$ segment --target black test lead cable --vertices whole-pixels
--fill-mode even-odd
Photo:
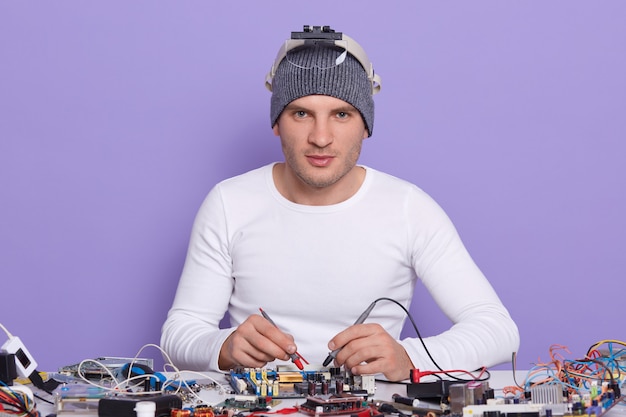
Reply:
[[[425,343],[413,318],[407,308],[402,305],[401,303],[394,299],[386,297],[380,297],[371,303],[368,307],[359,317],[354,324],[362,324],[368,316],[378,301],[386,300],[394,303],[400,307],[403,310],[410,321],[423,348],[428,357],[439,371],[453,380],[464,382],[475,381],[484,381],[489,379],[490,375],[489,371],[485,369],[486,376],[482,378],[477,378],[467,379],[458,377],[450,374],[449,372],[442,369],[432,356]],[[330,352],[328,356],[323,363],[324,367],[328,366],[335,358],[337,354],[341,349],[341,347]]]
[[[355,325],[363,323],[369,315],[372,310],[375,306],[378,300],[373,301],[367,309],[361,314],[355,322]],[[342,348],[338,348],[329,353],[329,354],[323,363],[324,367],[328,366],[335,358],[338,353]]]

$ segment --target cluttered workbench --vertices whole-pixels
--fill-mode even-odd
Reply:
[[[564,416],[626,417],[626,395],[621,394],[626,388],[626,353],[623,342],[608,340],[592,345],[584,358],[571,360],[562,357],[563,346],[555,345],[550,350],[551,361],[527,370],[499,370],[453,371],[412,369],[404,382],[390,382],[372,375],[354,375],[342,368],[303,364],[297,360],[270,368],[235,368],[226,373],[193,372],[178,369],[168,359],[162,371],[155,370],[153,359],[141,357],[142,350],[133,358],[106,357],[83,360],[79,363],[62,367],[53,372],[36,371],[37,364],[19,338],[11,336],[0,351],[0,417],[18,416],[127,417],[255,417],[276,414],[295,414],[322,417],[348,416],[353,417],[370,417],[390,415],[404,417],[541,417]],[[167,360],[167,356],[157,345],[145,345],[158,348]]]
[[[590,385],[588,394],[567,396],[558,384],[543,384],[524,388],[531,371],[493,371],[482,374],[473,380],[457,374],[442,378],[420,374],[417,381],[394,383],[377,379],[373,376],[353,376],[341,369],[308,366],[301,370],[290,364],[272,369],[237,368],[225,374],[189,372],[153,372],[151,360],[139,358],[98,358],[42,375],[45,379],[57,381],[59,386],[49,392],[16,382],[11,389],[32,397],[34,408],[26,415],[88,417],[199,417],[268,416],[272,414],[295,414],[322,417],[339,416],[370,417],[386,415],[424,417],[452,416],[467,417],[538,417],[588,415],[608,417],[626,417],[626,404],[618,389],[610,384]],[[17,414],[0,411],[0,416]]]

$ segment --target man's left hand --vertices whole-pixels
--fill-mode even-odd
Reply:
[[[336,366],[343,366],[356,375],[382,373],[389,381],[401,381],[409,378],[410,370],[414,367],[412,362],[402,345],[388,334],[379,324],[372,323],[354,325],[339,333],[330,341],[328,346],[330,350],[341,348],[335,359]]]

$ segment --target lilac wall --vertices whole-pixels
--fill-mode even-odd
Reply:
[[[70,1],[0,2],[0,322],[23,339],[43,369],[51,370],[89,357],[134,355],[145,343],[156,343],[180,273],[193,217],[203,197],[215,182],[282,157],[269,125],[269,95],[262,83],[281,41],[304,24],[328,24],[358,39],[383,78],[383,92],[376,97],[377,111],[374,136],[366,142],[361,162],[414,182],[435,197],[454,220],[469,249],[519,323],[522,339],[518,366],[524,369],[546,353],[553,342],[569,346],[573,356],[583,355],[590,344],[605,338],[625,338],[616,322],[626,290],[625,222],[626,54],[626,4],[622,0],[525,2],[519,1],[321,1],[301,3],[291,1],[235,2]],[[412,308],[424,336],[444,329],[449,325],[422,291]]]

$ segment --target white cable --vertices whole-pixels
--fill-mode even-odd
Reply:
[[[5,332],[8,337],[9,338],[13,338],[13,336],[4,325],[3,326],[1,322],[0,324],[0,328]]]
[[[174,365],[170,357],[164,349],[157,345],[153,344],[145,344],[137,353],[136,358],[140,356],[141,352],[148,347],[153,347],[160,351],[166,360],[163,367],[163,372],[172,372],[175,374],[165,382],[161,390],[163,393],[167,387],[173,385],[173,382],[179,382],[178,386],[174,393],[178,394],[179,393],[183,385],[187,388],[191,395],[201,401],[203,401],[193,390],[182,377],[181,373],[189,373],[193,375],[198,375],[209,380],[219,387],[220,393],[226,397],[226,388],[220,383],[209,375],[200,372],[192,371],[182,371]],[[171,368],[171,371],[167,370]]]
[[[86,383],[109,392],[128,393],[129,388],[138,388],[142,385],[134,382],[148,378],[153,378],[160,381],[157,375],[152,374],[138,375],[132,376],[130,371],[139,358],[144,349],[149,347],[153,347],[160,351],[166,360],[163,367],[163,372],[172,374],[166,376],[167,380],[163,382],[160,392],[164,394],[168,393],[178,395],[184,388],[193,397],[204,404],[206,401],[200,397],[182,376],[186,374],[198,375],[205,379],[209,380],[219,388],[219,394],[223,397],[222,401],[226,399],[228,395],[228,391],[226,387],[209,375],[200,372],[181,370],[175,366],[167,353],[160,346],[153,344],[146,344],[140,348],[136,355],[132,359],[129,365],[128,377],[123,380],[118,380],[108,367],[94,359],[87,359],[82,361],[78,364],[77,375]],[[88,379],[84,374],[82,368],[84,364],[89,362],[93,363],[104,369],[110,378],[111,385],[107,385],[104,378],[99,381],[93,381]],[[135,390],[132,394],[137,396],[146,395],[153,395],[154,391],[139,391]],[[176,385],[176,389],[172,391],[167,389]]]

